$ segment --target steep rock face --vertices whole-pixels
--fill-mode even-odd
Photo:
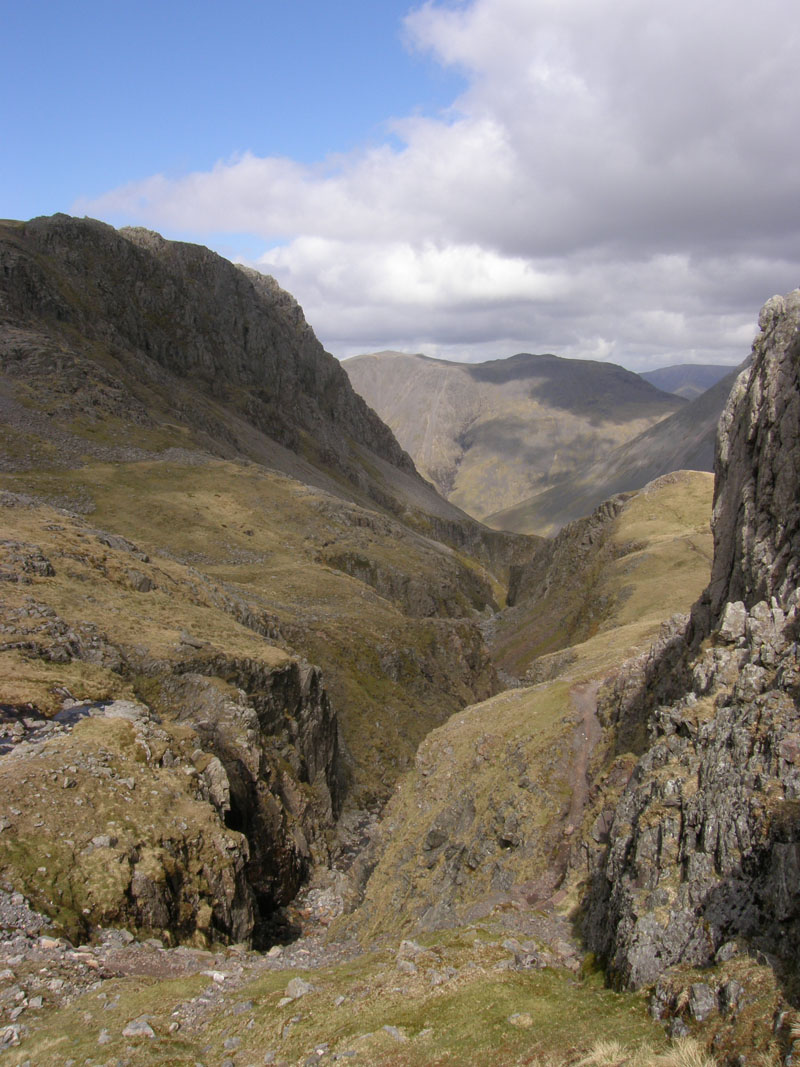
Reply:
[[[715,553],[710,590],[712,622],[716,622],[727,601],[743,600],[748,607],[774,595],[783,601],[797,584],[800,571],[800,358],[800,289],[784,297],[773,297],[762,309],[759,321],[761,331],[754,344],[752,367],[740,375],[720,424],[716,464],[717,480],[714,515]]]
[[[791,961],[800,951],[800,662],[798,658],[797,547],[800,536],[799,383],[800,290],[773,300],[763,309],[751,367],[739,377],[720,424],[714,525],[715,555],[711,585],[690,618],[675,621],[653,653],[623,670],[600,697],[602,716],[619,750],[645,749],[615,810],[608,812],[609,834],[594,849],[595,870],[585,928],[589,944],[605,958],[616,981],[634,987],[653,982],[664,969],[678,963],[705,965],[749,946]]]
[[[353,391],[337,360],[324,351],[295,301],[270,278],[234,265],[202,246],[166,241],[157,234],[135,228],[120,231],[96,221],[59,215],[30,221],[3,234],[0,269],[4,289],[0,311],[3,323],[51,331],[62,340],[71,336],[77,347],[73,354],[60,345],[60,360],[83,362],[96,356],[91,343],[104,346],[126,369],[164,385],[164,372],[189,381],[192,388],[229,404],[276,441],[297,452],[305,444],[357,477],[347,439],[364,446],[408,474],[414,467],[389,430]],[[7,363],[21,370],[36,356],[36,340],[20,335]],[[183,399],[186,415],[202,429],[209,414],[187,394]],[[106,393],[121,400],[122,385],[103,365]],[[55,355],[45,353],[45,362],[51,366]],[[212,433],[221,431],[219,425],[208,426]]]
[[[188,672],[165,677],[159,685],[158,707],[165,708],[170,719],[189,724],[198,736],[203,753],[203,773],[210,799],[226,826],[243,834],[250,846],[246,874],[260,917],[265,919],[295,896],[308,872],[312,857],[325,858],[324,831],[332,826],[338,811],[338,741],[336,720],[318,668],[294,661],[282,667],[266,667],[257,661],[217,655],[207,662],[194,662]]]
[[[800,870],[800,716],[798,709],[797,609],[794,595],[786,612],[761,601],[748,614],[741,603],[731,605],[712,648],[694,662],[692,687],[681,699],[651,712],[649,746],[639,761],[613,815],[607,854],[603,858],[586,926],[591,945],[607,957],[610,970],[620,983],[635,987],[653,982],[668,967],[681,962],[704,966],[734,951],[735,942],[745,941],[766,952],[791,958],[800,950],[800,901],[796,892]]]

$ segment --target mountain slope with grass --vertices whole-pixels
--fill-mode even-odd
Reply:
[[[481,519],[545,489],[553,481],[580,471],[599,453],[611,449],[684,406],[682,399],[668,396],[637,376],[613,364],[528,354],[477,364],[460,364],[392,351],[350,358],[342,363],[354,386],[394,432],[419,469],[448,500]]]
[[[15,469],[77,464],[89,458],[119,460],[143,458],[172,449],[198,450],[225,459],[250,460],[352,501],[376,506],[458,542],[501,544],[444,501],[424,482],[389,430],[353,391],[337,360],[324,351],[293,298],[268,277],[230,263],[201,246],[168,241],[149,231],[133,228],[118,231],[94,220],[60,216],[0,224],[3,295],[0,311],[3,381],[2,410]]]
[[[173,940],[266,939],[276,916],[318,863],[326,864],[339,846],[335,828],[342,809],[357,821],[384,799],[425,733],[459,707],[498,689],[497,677],[477,622],[502,601],[509,564],[536,543],[487,531],[441,499],[419,476],[389,431],[354,393],[336,361],[322,350],[294,301],[274,283],[195,246],[174,244],[146,231],[116,231],[104,224],[60,216],[0,227],[0,387],[3,547],[3,727],[13,759],[2,764],[29,781],[28,744],[80,751],[80,738],[102,734],[101,720],[128,708],[97,761],[115,767],[134,828],[123,835],[119,810],[107,811],[73,774],[67,796],[86,812],[86,840],[55,849],[62,826],[37,817],[50,878],[38,879],[32,850],[5,853],[5,876],[74,937],[112,920]],[[178,796],[195,813],[177,834],[147,827],[129,757],[140,750],[153,763],[151,793]],[[114,864],[118,877],[95,889],[79,858],[91,865]],[[23,817],[3,840],[32,833]],[[218,836],[197,833],[200,813]]]
[[[717,425],[732,387],[743,364],[678,411],[564,479],[558,480],[540,493],[506,510],[486,517],[486,522],[498,529],[549,536],[554,534],[566,523],[589,514],[603,501],[616,494],[638,489],[662,475],[678,470],[713,471]]]
[[[192,246],[62,217],[3,225],[0,244],[0,584],[0,778],[6,803],[0,815],[0,1050],[11,1065],[77,1062],[406,1065],[658,1065],[784,1063],[800,1030],[796,976],[797,633],[797,292],[766,306],[751,372],[739,378],[720,427],[712,568],[711,475],[681,470],[611,499],[549,540],[488,530],[439,497],[321,349],[292,299],[274,284]],[[510,368],[488,364],[489,384],[502,388]]]

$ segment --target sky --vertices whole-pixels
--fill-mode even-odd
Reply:
[[[464,361],[500,358],[524,351],[609,360],[639,371],[682,362],[740,363],[750,350],[759,308],[772,295],[800,287],[800,7],[795,0],[669,0],[427,0],[259,0],[119,0],[0,0],[4,58],[0,73],[0,216],[19,219],[60,211],[155,229],[168,238],[196,241],[272,275],[298,299],[324,347],[339,357],[390,348]]]

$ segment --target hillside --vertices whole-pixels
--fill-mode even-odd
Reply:
[[[532,1067],[726,1067],[786,1065],[800,1039],[798,859],[798,546],[800,542],[800,290],[764,306],[750,366],[737,378],[719,424],[714,476],[681,470],[609,499],[549,540],[489,531],[436,496],[388,431],[351,391],[286,293],[202,249],[62,217],[6,226],[0,249],[0,517],[0,786],[0,1050],[11,1067],[92,1063],[243,1065],[354,1062],[376,1067]],[[513,360],[486,369],[500,388]]]
[[[59,900],[58,915],[73,937],[90,923],[122,921],[173,937],[264,938],[275,911],[289,901],[311,868],[334,851],[336,816],[381,803],[427,730],[466,703],[497,690],[497,677],[476,622],[497,606],[510,562],[534,543],[488,532],[437,496],[387,429],[355,394],[337,362],[322,350],[295,302],[271,280],[237,268],[205,249],[167,242],[156,235],[58,216],[0,228],[0,388],[4,598],[1,611],[4,729],[15,754],[59,714],[70,728],[60,744],[78,752],[83,731],[102,740],[92,720],[128,708],[106,743],[106,759],[123,760],[136,736],[159,735],[145,747],[170,761],[163,788],[182,793],[223,840],[229,829],[230,865],[217,870],[213,855],[196,843],[195,815],[176,836],[112,837],[120,843],[102,857],[121,865],[118,881],[96,889],[74,854],[64,854],[49,886],[37,885],[24,854],[5,855],[5,873],[36,901]],[[198,877],[172,884],[175,855],[192,856]],[[87,840],[105,834],[105,813],[86,823]],[[127,796],[134,822],[147,814]],[[41,848],[52,851],[53,841],[40,831]]]
[[[676,470],[713,471],[715,440],[718,422],[737,376],[745,363],[678,411],[566,478],[557,481],[537,495],[503,511],[486,516],[486,522],[496,529],[547,536],[556,533],[564,524],[591,513],[601,502],[616,494],[638,489],[660,476]]]
[[[201,246],[168,241],[149,231],[133,228],[118,231],[98,221],[60,216],[0,224],[0,254],[3,270],[0,352],[4,377],[2,408],[13,468],[78,465],[89,458],[116,461],[163,455],[170,449],[188,449],[235,461],[249,460],[337,495],[395,513],[455,539],[501,545],[431,490],[385,425],[353,391],[338,361],[323,350],[295,300],[268,277],[232,264]]]
[[[711,581],[688,614],[675,614],[647,647],[658,618],[651,607],[678,609],[702,585],[711,545],[701,517],[710,479],[699,473],[670,474],[638,493],[610,501],[588,519],[573,523],[514,577],[514,605],[495,619],[495,659],[535,684],[510,690],[460,713],[426,738],[413,768],[387,807],[376,839],[379,858],[356,919],[371,938],[383,929],[408,938],[444,929],[501,922],[516,935],[505,942],[519,968],[557,966],[551,923],[569,916],[617,989],[646,989],[651,1014],[674,1039],[700,1034],[719,1063],[786,1063],[800,1037],[797,868],[798,740],[798,439],[800,435],[800,289],[763,307],[750,367],[738,377],[720,422],[716,454]],[[562,621],[555,636],[540,620]],[[569,967],[568,941],[557,962]],[[626,1062],[623,1047],[609,1062]]]
[[[641,372],[641,376],[657,388],[683,397],[688,400],[693,400],[735,370],[735,367],[712,364],[679,364],[661,368],[653,371]]]
[[[692,471],[668,476],[567,529],[515,579],[515,604],[493,618],[488,636],[496,664],[523,683],[458,714],[425,738],[413,766],[387,807],[381,823],[381,859],[368,884],[359,919],[373,937],[378,930],[392,930],[409,937],[490,916],[499,917],[516,902],[524,911],[514,919],[531,922],[524,905],[550,910],[551,897],[568,883],[569,840],[583,819],[589,788],[577,772],[582,758],[584,777],[600,732],[592,711],[599,683],[622,658],[650,647],[665,617],[690,605],[706,587],[711,559],[711,538],[708,521],[712,492],[712,476]]]
[[[478,364],[459,364],[391,351],[347,359],[343,364],[356,390],[392,429],[421,472],[432,481],[449,501],[480,519],[526,499],[554,482],[580,471],[598,455],[626,441],[683,406],[683,400],[670,397],[619,366],[593,361],[567,360],[551,355],[522,354]]]

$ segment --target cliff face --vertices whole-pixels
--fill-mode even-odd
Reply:
[[[752,367],[739,376],[720,423],[716,461],[717,477],[714,512],[715,552],[710,589],[711,622],[716,624],[727,603],[741,599],[748,608],[775,595],[783,603],[797,585],[800,572],[800,354],[800,290],[796,290],[785,297],[774,296],[762,309],[759,321],[761,331],[754,344]]]
[[[0,264],[4,280],[3,321],[54,328],[62,337],[71,330],[79,334],[81,355],[92,358],[91,341],[108,347],[127,371],[151,378],[158,373],[153,363],[216,399],[228,403],[274,439],[293,450],[299,450],[303,432],[313,436],[317,449],[348,467],[348,437],[409,474],[414,467],[388,429],[354,392],[338,362],[323,350],[297,304],[273,279],[234,265],[202,246],[167,241],[152,232],[135,228],[118,231],[97,221],[59,216],[36,219],[4,234]],[[190,413],[203,424],[199,409]]]
[[[0,541],[0,579],[6,587],[0,611],[2,690],[0,701],[0,779],[9,808],[0,845],[1,876],[76,937],[95,927],[118,923],[153,932],[170,941],[211,937],[241,941],[268,936],[263,924],[295,895],[314,860],[328,859],[326,837],[339,810],[338,725],[318,669],[272,645],[237,620],[236,606],[193,570],[143,552],[131,542],[14,494],[2,493],[0,503],[4,531],[18,530],[25,539]]]
[[[688,619],[676,620],[652,655],[626,667],[601,695],[600,712],[620,751],[633,744],[642,755],[616,807],[604,815],[609,831],[593,849],[594,875],[586,922],[587,940],[606,960],[617,981],[632,988],[653,982],[668,966],[681,963],[705,965],[750,949],[795,961],[800,950],[800,672],[797,574],[800,531],[800,293],[798,289],[784,298],[774,297],[763,309],[751,367],[740,375],[720,423],[713,527],[715,548],[711,585]]]

